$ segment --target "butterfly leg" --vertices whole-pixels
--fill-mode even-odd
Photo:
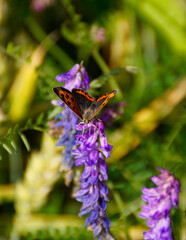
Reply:
[[[83,123],[85,122],[81,122],[77,125],[83,124],[83,128],[82,132],[84,133],[86,129],[90,128],[90,125],[88,124]]]

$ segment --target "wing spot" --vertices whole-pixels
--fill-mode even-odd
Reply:
[[[64,99],[64,94],[61,93],[59,94],[62,99]]]
[[[73,107],[72,107],[74,111],[75,109],[74,105]]]
[[[74,102],[74,100],[75,99],[71,98],[71,101]]]
[[[69,99],[69,95],[67,94],[66,93],[66,98]]]
[[[66,102],[70,105],[71,105],[71,102],[69,101]]]

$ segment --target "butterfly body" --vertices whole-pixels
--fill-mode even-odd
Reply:
[[[118,91],[119,90],[115,90],[110,93],[106,94],[101,97],[97,99],[93,98],[94,97],[89,96],[89,94],[83,90],[78,88],[74,88],[71,92],[68,90],[62,87],[54,87],[53,90],[58,97],[79,117],[82,121],[86,123],[90,122],[93,118],[108,102]]]

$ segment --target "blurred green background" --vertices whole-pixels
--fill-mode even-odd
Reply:
[[[108,164],[109,179],[107,183],[109,190],[109,201],[107,207],[107,214],[111,221],[111,233],[117,239],[135,240],[143,239],[143,231],[147,230],[144,220],[139,218],[139,213],[143,204],[141,197],[141,189],[145,186],[150,187],[154,186],[150,181],[151,176],[159,174],[157,167],[165,168],[172,172],[181,184],[179,209],[171,212],[171,222],[175,240],[186,240],[186,220],[185,216],[186,202],[186,166],[185,162],[186,154],[186,100],[186,2],[182,0],[115,0],[85,0],[74,1],[68,0],[26,0],[22,1],[0,0],[0,159],[0,239],[92,239],[94,235],[83,227],[85,219],[77,216],[82,205],[72,198],[72,193],[78,186],[78,176],[80,172],[80,168],[76,170],[74,180],[69,186],[65,185],[64,178],[65,174],[59,171],[63,157],[62,153],[63,149],[55,146],[57,140],[51,137],[49,133],[48,121],[52,121],[61,108],[51,106],[51,100],[56,99],[51,88],[60,84],[55,81],[55,76],[68,71],[74,64],[83,61],[91,80],[90,89],[90,95],[97,97],[116,88],[120,90],[112,102],[125,101],[126,105],[124,114],[115,119],[114,123],[107,130],[108,142],[114,146]]]

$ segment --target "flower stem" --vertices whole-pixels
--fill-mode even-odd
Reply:
[[[104,74],[106,74],[110,72],[110,70],[106,63],[100,54],[98,50],[98,48],[94,48],[92,52],[92,55],[95,60],[101,69]],[[118,89],[119,91],[116,97],[119,99],[123,98],[122,97],[122,91],[120,89],[119,85],[118,85],[116,80],[111,76],[110,77],[108,80],[109,83],[111,88],[114,89]]]
[[[35,20],[35,19],[30,16],[28,16],[26,20],[26,23],[31,33],[38,41],[43,43],[46,48],[53,56],[55,58],[59,61],[64,69],[65,70],[67,70],[74,65],[74,63],[73,61],[67,53],[61,48],[48,36],[46,34],[43,30]]]

